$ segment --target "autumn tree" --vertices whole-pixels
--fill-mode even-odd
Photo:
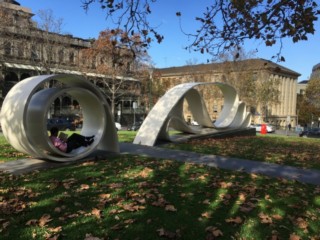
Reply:
[[[306,109],[301,108],[302,113],[300,114],[305,118],[309,118],[310,122],[314,120],[318,121],[318,120],[320,116],[320,79],[318,78],[313,78],[308,81],[308,83],[303,101],[305,104]]]
[[[101,80],[96,84],[102,88],[102,89],[110,103],[112,112],[114,114],[117,101],[119,100],[121,96],[130,94],[136,91],[140,82],[129,77],[133,76],[134,70],[139,67],[137,62],[146,54],[143,43],[138,35],[134,35],[130,36],[125,32],[119,29],[107,30],[100,32],[98,39],[93,41],[90,48],[82,50],[81,54],[82,56],[82,70],[85,72],[89,72],[94,69],[99,76]]]
[[[316,108],[320,110],[320,79],[318,78],[313,78],[308,81],[308,85],[307,86],[305,95],[308,102],[314,106]]]
[[[320,116],[320,111],[318,110],[309,102],[304,94],[298,94],[297,97],[297,107],[298,123],[303,126],[308,125],[314,120],[318,119],[318,116]]]
[[[307,0],[286,0],[282,1],[270,0],[259,0],[255,1],[235,0],[227,1],[215,0],[194,19],[199,23],[199,28],[193,33],[185,33],[194,40],[187,48],[204,53],[207,52],[217,57],[219,54],[241,46],[246,40],[251,39],[261,40],[267,46],[272,46],[279,42],[280,46],[278,53],[277,59],[282,61],[286,59],[281,55],[282,43],[283,38],[290,38],[294,42],[304,41],[308,39],[308,34],[315,34],[315,24],[320,13],[319,7],[317,1]],[[149,45],[154,38],[160,44],[164,37],[156,28],[150,24],[150,17],[153,12],[153,5],[157,2],[161,2],[156,0],[103,0],[99,1],[91,0],[82,0],[84,9],[88,10],[89,6],[96,1],[106,12],[107,17],[113,20],[118,28],[122,28],[128,33],[133,35],[138,33],[142,36],[145,43]],[[177,12],[176,15],[180,18],[183,29],[183,12]],[[195,0],[193,4],[198,4]]]

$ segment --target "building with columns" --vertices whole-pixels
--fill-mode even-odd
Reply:
[[[155,70],[159,77],[160,85],[167,89],[180,83],[191,82],[225,82],[235,87],[240,94],[240,99],[246,103],[253,116],[253,123],[260,123],[267,122],[280,127],[285,127],[289,122],[294,127],[297,122],[296,106],[297,96],[297,80],[300,74],[294,71],[272,62],[264,59],[250,59],[241,61],[218,63],[204,64],[165,68]],[[273,94],[277,94],[278,100],[269,102],[267,97],[263,102],[255,101],[249,98],[241,99],[241,89],[246,85],[245,81],[251,81],[258,92],[259,86],[266,86],[258,94],[262,93],[272,85],[275,90]],[[208,94],[204,92],[203,95],[206,100],[208,111],[214,121],[221,111],[223,106],[223,100],[216,97],[212,92]],[[185,114],[186,121],[190,121],[191,116],[186,109]],[[256,93],[252,98],[259,98]]]
[[[17,1],[9,0],[0,0],[0,108],[4,98],[13,85],[26,78],[37,75],[66,73],[67,74],[81,75],[102,89],[108,76],[99,74],[94,63],[90,65],[91,69],[87,69],[82,68],[84,57],[82,57],[82,50],[92,47],[92,40],[75,37],[69,34],[63,34],[40,29],[32,19],[34,15],[30,9],[20,5]],[[134,114],[142,114],[143,109],[133,109],[133,103],[139,101],[139,91],[130,91],[121,93],[121,98],[117,100],[115,112],[115,119],[124,123],[132,121]],[[54,115],[81,114],[81,106],[79,106],[78,101],[67,96],[59,96],[54,102],[49,114]],[[140,81],[129,76],[117,76],[116,78],[123,81],[124,85],[139,85]],[[108,91],[104,87],[103,91]]]
[[[102,85],[100,76],[94,70],[94,65],[91,72],[81,70],[81,50],[90,48],[91,40],[78,38],[68,34],[61,34],[43,31],[37,27],[36,23],[32,21],[33,14],[30,9],[22,6],[16,1],[10,0],[0,0],[0,100],[2,100],[13,85],[28,77],[43,74],[66,73],[84,76],[98,86]],[[273,62],[262,59],[250,59],[231,63],[216,63],[155,69],[152,75],[159,76],[159,84],[164,91],[179,83],[196,81],[215,82],[221,81],[229,83],[239,90],[241,96],[241,86],[245,85],[243,81],[248,80],[261,84],[270,84],[277,87],[278,93],[278,103],[264,99],[263,104],[256,101],[251,101],[255,96],[250,99],[240,99],[247,103],[254,117],[253,121],[257,123],[264,122],[269,122],[282,127],[286,126],[289,120],[292,126],[296,126],[296,104],[297,80],[300,74]],[[145,114],[145,107],[141,107],[140,90],[123,94],[116,107],[115,117],[123,123],[128,124],[133,115],[137,114],[141,116]],[[77,107],[77,101],[66,96],[61,96],[54,104],[53,112],[59,113],[70,112],[77,113],[82,110]],[[223,106],[223,99],[213,98],[211,93],[205,93],[209,105],[208,108],[213,120],[217,117]],[[139,84],[138,80],[127,77],[128,81]],[[150,92],[150,106],[155,99]],[[193,117],[186,111],[186,119]],[[133,109],[134,103],[138,103],[139,108]]]

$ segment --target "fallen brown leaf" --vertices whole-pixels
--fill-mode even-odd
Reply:
[[[178,210],[172,205],[166,205],[165,208],[166,211],[176,212]]]
[[[301,239],[298,235],[294,234],[290,234],[290,236],[289,240],[301,240]]]
[[[29,226],[37,225],[38,221],[37,219],[31,219],[27,221],[26,225]]]
[[[99,194],[99,198],[104,199],[109,199],[111,196],[111,194],[110,194],[102,193],[104,194]]]
[[[165,228],[161,228],[157,230],[158,233],[160,237],[164,237],[169,239],[173,239],[179,237],[179,231],[173,232],[163,229]]]
[[[221,230],[216,227],[212,226],[210,226],[206,228],[205,231],[210,233],[215,237],[223,236],[223,234]]]
[[[48,222],[52,221],[51,216],[49,214],[45,214],[39,219],[38,224],[40,227],[41,227],[45,226]]]
[[[80,190],[87,190],[91,187],[87,184],[81,184],[80,186]]]
[[[52,228],[48,228],[49,231],[55,233],[63,231],[62,230],[62,226],[57,226],[59,227]]]
[[[234,223],[238,224],[242,223],[242,221],[241,217],[237,216],[236,218],[231,218],[224,220],[228,223]]]
[[[86,240],[103,240],[103,238],[100,238],[92,236],[92,234],[86,234],[85,238],[83,239]]]
[[[272,223],[273,222],[271,217],[268,215],[263,213],[259,213],[259,218],[260,216],[261,223]]]
[[[210,219],[208,218],[212,218],[212,217],[210,212],[205,212],[201,214],[202,217],[206,218]]]
[[[240,206],[239,210],[242,212],[248,213],[249,212],[253,210],[253,208],[251,207]]]
[[[121,183],[112,183],[108,185],[110,187],[108,188],[114,189],[123,187],[123,184]]]
[[[96,208],[92,209],[91,213],[97,218],[100,219],[101,217],[101,210]]]
[[[276,220],[281,220],[284,218],[282,216],[278,214],[274,214],[273,216],[272,214],[272,218]]]
[[[294,221],[294,224],[300,228],[301,229],[307,229],[308,227],[308,222],[303,219],[303,218],[300,217],[298,218]]]

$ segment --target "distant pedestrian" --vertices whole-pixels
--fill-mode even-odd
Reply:
[[[288,126],[288,130],[291,131],[291,123],[289,123]]]

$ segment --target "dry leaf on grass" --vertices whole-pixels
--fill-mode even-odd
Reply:
[[[48,214],[44,214],[39,220],[39,226],[41,227],[45,226],[48,222],[52,221],[51,216]]]
[[[208,219],[213,217],[211,216],[212,214],[210,212],[205,212],[200,215],[203,217]]]
[[[241,224],[242,222],[242,221],[241,217],[237,216],[236,218],[231,218],[224,220],[228,223],[232,223]]]
[[[294,234],[290,234],[290,236],[289,240],[301,240],[301,239],[298,235]]]
[[[92,236],[92,234],[86,234],[85,238],[83,239],[86,240],[103,240],[103,238],[100,238]]]
[[[165,228],[161,228],[157,230],[158,233],[160,237],[162,237],[170,239],[174,239],[179,237],[180,235],[180,230],[176,230],[176,232],[172,232],[164,229]]]
[[[272,218],[268,215],[263,213],[259,213],[259,215],[261,223],[273,223]]]
[[[100,219],[101,217],[101,210],[96,208],[93,208],[91,212],[93,216],[94,215],[96,218]]]
[[[205,231],[210,233],[215,237],[223,236],[223,234],[221,230],[216,227],[210,226],[205,229]]]
[[[166,211],[176,212],[178,210],[172,205],[166,205],[165,208]]]
[[[276,220],[281,220],[284,218],[282,216],[278,214],[274,214],[273,216],[272,214],[272,218]]]
[[[38,221],[37,219],[31,219],[27,221],[26,225],[29,226],[37,225]]]
[[[301,229],[307,229],[308,227],[308,222],[303,219],[303,218],[300,217],[298,218],[294,221],[294,224],[300,228]]]

